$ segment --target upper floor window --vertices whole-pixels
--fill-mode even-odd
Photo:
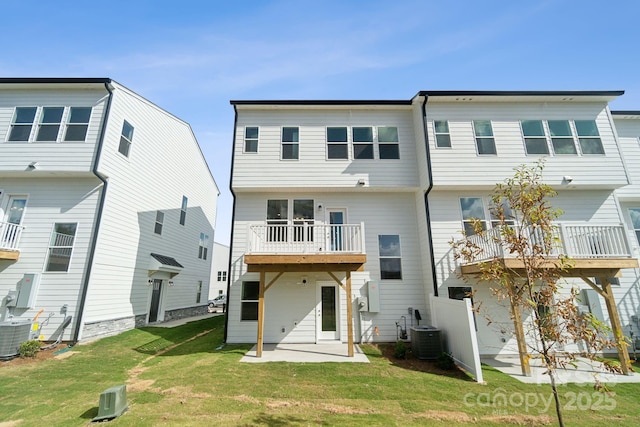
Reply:
[[[64,141],[84,141],[86,138],[87,132],[92,110],[90,107],[70,107],[69,117],[67,121],[67,126],[65,134]]]
[[[200,233],[199,245],[198,258],[201,259],[206,260],[207,258],[208,248],[208,244],[209,236],[203,233]]]
[[[157,211],[156,216],[154,229],[154,233],[160,235],[162,234],[163,225],[164,217],[164,212],[160,211]]]
[[[487,120],[474,120],[473,125],[477,149],[478,155],[492,155],[496,154],[496,150],[495,141],[493,133],[491,121]]]
[[[245,129],[245,142],[244,149],[245,153],[258,153],[259,127],[251,127],[247,126]]]
[[[380,269],[381,279],[402,279],[401,255],[399,235],[378,235],[379,245]]]
[[[577,152],[572,131],[568,120],[549,120],[547,122],[551,139],[554,154],[577,154]]]
[[[55,223],[50,241],[45,271],[50,272],[64,272],[68,271],[76,234],[77,227],[77,223]]]
[[[129,157],[130,147],[132,143],[133,134],[134,130],[133,126],[125,120],[123,124],[119,146],[118,151],[126,157]]]
[[[632,223],[633,228],[639,245],[640,243],[640,208],[632,208],[628,210],[630,211],[629,212]]]
[[[37,107],[16,107],[8,140],[11,141],[28,141],[31,133],[36,114]]]
[[[378,142],[378,146],[380,159],[399,159],[399,146],[398,131],[397,127],[377,127]]]
[[[36,141],[57,141],[64,111],[64,107],[43,107],[37,132]]]
[[[451,148],[451,139],[449,130],[448,121],[444,120],[434,120],[434,130],[436,141],[436,148]]]
[[[290,159],[295,160],[299,159],[299,127],[283,127],[282,130],[281,143],[282,141],[282,159]]]
[[[526,154],[549,154],[549,151],[542,120],[521,120],[521,126],[525,143]]]
[[[597,126],[594,120],[575,120],[575,124],[582,153],[585,154],[604,154],[604,150]]]
[[[185,225],[186,219],[187,210],[188,198],[185,196],[183,196],[180,214],[180,219],[179,221],[181,225]]]
[[[348,159],[348,153],[347,127],[327,127],[326,133],[327,145],[327,159]]]
[[[353,143],[354,159],[374,159],[373,142],[373,131],[372,127],[352,127],[352,137]]]
[[[479,220],[483,231],[487,229],[487,223],[482,198],[470,197],[466,198],[460,198],[460,203],[462,215],[464,232],[467,236],[476,234],[474,224],[474,220]]]
[[[225,282],[227,279],[227,272],[225,271],[218,271],[217,274],[217,281],[220,282]]]

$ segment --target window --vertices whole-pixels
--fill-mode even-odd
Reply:
[[[483,202],[481,198],[460,198],[460,202],[462,214],[464,231],[467,236],[475,234],[475,230],[473,222],[474,218],[480,220],[482,225],[482,230],[486,230],[487,227]]]
[[[30,136],[36,113],[37,107],[16,107],[8,141],[28,141]]]
[[[288,200],[267,200],[267,217],[268,233],[267,240],[271,242],[282,242],[287,241],[287,230],[286,226],[288,222]]]
[[[227,278],[227,272],[225,271],[218,271],[217,274],[217,281],[220,282],[226,282]]]
[[[154,233],[160,235],[162,234],[163,223],[164,219],[164,213],[161,211],[157,211],[156,216],[154,229]]]
[[[347,128],[345,127],[328,127],[326,131],[327,147],[327,159],[348,159]]]
[[[202,289],[202,281],[198,281],[197,287],[196,298],[196,303],[200,303],[201,299]]]
[[[451,141],[448,123],[448,121],[444,120],[434,120],[434,129],[436,141],[436,148],[451,148]]]
[[[130,147],[132,142],[133,132],[134,130],[133,126],[126,121],[124,121],[118,151],[126,157],[129,157]]]
[[[379,245],[380,267],[381,279],[402,279],[401,256],[399,235],[378,235]]]
[[[577,154],[577,152],[572,131],[568,120],[549,120],[548,122],[549,131],[551,138],[554,154]]]
[[[373,131],[371,127],[353,127],[352,131],[353,149],[354,159],[374,159],[373,144]]]
[[[582,153],[587,155],[592,154],[604,154],[604,150],[596,124],[594,120],[575,120],[575,124]]]
[[[301,199],[299,200],[293,200],[293,224],[298,227],[294,227],[294,241],[313,241],[313,227],[308,227],[305,235],[304,225],[314,225],[314,199]]]
[[[209,236],[203,233],[200,233],[199,243],[198,258],[201,259],[206,260],[207,258],[208,246],[208,242]]]
[[[632,208],[628,210],[630,211],[629,212],[632,223],[633,228],[638,242],[640,245],[640,208]]]
[[[86,138],[87,132],[92,110],[90,107],[71,107],[67,124],[66,133],[65,131],[64,141],[84,141]]]
[[[511,208],[506,199],[503,199],[501,203],[502,211],[503,216],[504,214],[504,225],[515,225],[515,218]],[[501,223],[500,219],[493,207],[490,211],[491,224],[492,228],[498,227]]]
[[[473,124],[478,155],[492,155],[496,154],[496,150],[494,137],[492,129],[492,123],[488,120],[474,120]]]
[[[379,158],[382,159],[399,159],[399,145],[398,132],[397,127],[377,127],[378,138]]]
[[[529,154],[549,154],[547,142],[542,121],[540,120],[521,120],[521,126],[524,138],[526,153]]]
[[[293,159],[291,160],[299,159],[299,127],[282,127],[282,159]]]
[[[259,127],[245,127],[245,142],[244,149],[245,153],[258,153]]]
[[[76,233],[77,223],[55,223],[50,241],[46,266],[45,271],[50,272],[64,272],[68,271]]]
[[[607,278],[610,284],[615,286],[619,286],[620,284],[619,278],[615,277],[609,277]],[[602,286],[602,283],[599,277],[594,277],[593,281],[594,281],[595,284]]]
[[[241,310],[241,321],[253,321],[258,320],[258,310],[259,288],[260,284],[256,281],[251,281],[247,282],[243,282],[242,285]]]
[[[449,299],[460,300],[464,300],[462,299],[468,298],[472,299],[472,288],[470,287],[448,287],[448,295]]]
[[[183,196],[180,214],[180,219],[179,221],[181,225],[185,225],[186,219],[187,210],[188,198],[185,196]]]
[[[64,110],[64,107],[43,107],[37,132],[36,141],[55,141],[57,140]]]

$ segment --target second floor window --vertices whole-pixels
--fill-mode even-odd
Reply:
[[[133,126],[126,121],[124,121],[122,129],[120,141],[118,151],[126,157],[129,157],[130,149],[132,142],[133,134],[134,130]]]
[[[379,247],[379,254],[381,279],[402,279],[401,255],[399,235],[378,235]]]
[[[288,160],[295,160],[299,159],[299,127],[283,127],[282,130],[281,143],[282,141],[282,153],[281,158]]]
[[[201,259],[206,260],[207,258],[208,248],[208,244],[209,236],[203,233],[200,233],[199,243],[198,258]]]

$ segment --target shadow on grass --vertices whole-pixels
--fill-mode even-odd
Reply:
[[[253,421],[252,425],[263,425],[271,427],[283,426],[287,426],[299,424],[305,424],[309,421],[307,419],[291,416],[281,416],[262,413],[257,415]]]
[[[138,346],[134,350],[143,354],[165,356],[174,356],[198,353],[213,353],[222,343],[223,338],[224,320],[224,316],[219,316],[191,322],[171,328],[159,327],[144,327],[139,329],[156,337],[142,345]]]
[[[80,418],[85,419],[92,419],[97,416],[99,411],[99,407],[97,406],[92,408],[91,408],[86,411],[80,415]]]

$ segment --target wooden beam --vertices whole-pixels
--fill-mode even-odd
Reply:
[[[247,272],[280,272],[284,271],[289,272],[305,272],[309,273],[314,272],[341,271],[349,270],[350,271],[364,271],[364,264],[247,264]]]
[[[629,374],[630,361],[626,343],[624,339],[623,331],[614,297],[608,277],[598,277],[602,285],[602,289],[605,295],[605,300],[616,344],[618,351],[618,355],[622,370],[625,375]]]
[[[348,357],[354,357],[354,348],[353,325],[353,309],[351,281],[351,272],[347,270],[346,275],[346,291],[347,313],[347,321],[348,343]]]
[[[265,292],[284,274],[284,272],[280,272],[266,285],[265,290]]]
[[[595,283],[588,278],[586,277],[581,277],[583,280],[584,281],[590,286],[601,296],[606,299],[607,297],[603,290]]]
[[[597,258],[595,259],[574,259],[570,260],[570,267],[565,270],[558,273],[564,277],[599,277],[603,276],[612,277],[621,277],[621,268],[638,268],[638,260],[634,258]],[[516,275],[524,275],[525,271],[524,265],[522,261],[516,258],[504,258],[499,260],[505,269],[509,270]],[[481,274],[483,264],[487,264],[489,261],[461,265],[461,274]],[[559,260],[549,259],[541,264],[540,268],[552,269],[556,269],[560,267]]]
[[[327,272],[338,284],[342,289],[346,291],[346,287],[345,286],[340,279],[339,279],[330,271],[328,272]]]
[[[17,260],[19,259],[20,251],[6,250],[0,250],[0,260]]]
[[[525,335],[519,306],[513,299],[510,299],[511,309],[514,323],[514,327],[517,341],[518,350],[521,366],[522,374],[527,377],[531,376],[531,370],[529,360],[529,356],[526,347]]]
[[[259,288],[258,311],[258,329],[257,334],[256,355],[258,358],[262,357],[263,343],[264,317],[264,301],[265,287],[266,273],[261,271],[260,276]]]
[[[246,254],[244,257],[244,262],[249,265],[254,264],[364,264],[366,261],[366,254]]]

